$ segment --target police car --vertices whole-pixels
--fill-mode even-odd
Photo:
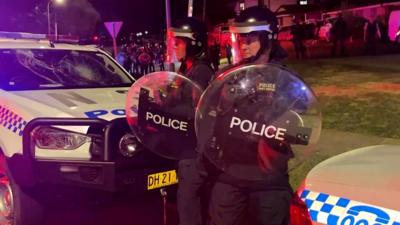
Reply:
[[[64,188],[80,190],[93,190],[116,192],[128,190],[139,194],[177,183],[173,162],[162,158],[148,151],[144,151],[127,124],[125,116],[125,104],[126,94],[134,80],[115,60],[103,51],[95,47],[49,41],[45,35],[0,32],[0,190],[0,224],[26,225],[31,224],[38,225],[46,211],[45,198],[50,200],[53,192],[61,192]]]
[[[324,161],[310,171],[299,191],[299,197],[303,200],[306,205],[313,224],[344,225],[400,225],[400,178],[399,173],[400,147],[393,145],[379,145],[361,148],[344,153]]]

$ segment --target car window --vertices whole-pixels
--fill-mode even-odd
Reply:
[[[101,52],[81,51],[50,49],[2,49],[0,52],[0,88],[10,91],[50,89],[69,88],[88,88],[111,87],[131,86],[133,80],[115,63],[107,56]]]

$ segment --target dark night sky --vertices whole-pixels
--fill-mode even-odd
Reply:
[[[165,26],[165,9],[163,0],[96,0],[90,1],[95,8],[100,14],[103,21],[111,21],[115,20],[124,21],[124,28],[134,31],[143,31],[148,30],[154,32],[159,32],[161,28]]]
[[[148,30],[154,32],[158,32],[166,26],[165,15],[165,0],[90,0],[93,6],[100,12],[103,21],[118,20],[123,20],[125,24],[123,28],[135,31],[143,31]],[[171,13],[172,21],[186,17],[188,0],[171,0]],[[195,6],[194,5],[195,10],[194,14],[201,15],[202,0],[194,0]],[[210,2],[219,0],[209,0]]]
[[[124,21],[123,31],[127,31],[136,32],[148,30],[152,33],[160,33],[165,26],[165,0],[64,0],[69,2],[78,1],[89,1],[98,12],[99,12],[102,22],[116,20],[120,20]],[[47,28],[46,14],[42,14],[40,26],[31,22],[38,17],[34,17],[27,18],[26,14],[33,11],[34,7],[40,5],[44,11],[48,0],[0,0],[0,30],[13,31],[38,32],[46,32]],[[227,3],[235,0],[208,0],[208,18],[214,22],[223,18],[221,22],[226,21],[231,15],[227,16],[222,14],[229,11],[226,7]],[[171,0],[172,21],[184,17],[187,12],[187,4],[188,0]],[[194,0],[195,4],[195,15],[201,15],[202,5],[203,0]],[[348,0],[351,2],[364,2],[369,0]],[[324,0],[329,1],[337,2],[340,0]],[[383,2],[394,0],[379,0]],[[26,20],[20,24],[20,20]],[[371,0],[373,2],[379,2],[376,0]],[[71,20],[75,19],[72,16]]]
[[[124,21],[123,30],[135,32],[148,30],[153,33],[159,33],[165,26],[165,0],[80,0],[81,1],[89,1],[99,13],[101,17],[102,22],[109,21]],[[14,31],[15,26],[10,21],[14,20],[15,24],[15,18],[24,18],[27,12],[32,12],[35,6],[40,5],[44,11],[48,0],[0,0],[0,30],[9,30]],[[187,0],[171,0],[172,19],[182,18],[186,14],[187,6]],[[32,32],[30,26],[22,31],[28,32]],[[47,24],[45,15],[41,20],[45,20],[43,23]],[[42,30],[46,31],[46,25]],[[195,2],[202,2],[199,0],[195,0]],[[74,0],[65,0],[69,2]],[[28,25],[29,21],[24,23]],[[37,27],[33,30],[36,31]]]

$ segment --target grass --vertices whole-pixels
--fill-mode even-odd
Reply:
[[[381,81],[396,83],[400,83],[400,67],[399,63],[400,57],[393,57],[389,58],[385,57],[378,59],[371,63],[369,59],[365,64],[366,59],[362,57],[358,57],[355,59],[349,60],[347,59],[319,60],[300,62],[289,62],[288,66],[301,75],[309,85],[314,86],[335,85],[339,87],[351,87],[360,84],[370,82],[383,82]],[[393,63],[388,65],[388,61]],[[393,64],[397,66],[388,66]]]
[[[322,105],[323,123],[323,128],[359,133],[367,135],[377,136],[387,138],[400,138],[400,95],[374,93],[350,98],[351,97],[330,97],[322,96],[319,98]]]
[[[400,84],[400,56],[396,55],[390,55],[388,56],[344,58],[298,62],[289,62],[288,66],[301,75],[306,82],[314,89],[330,86],[334,86],[340,89],[349,89],[354,90],[356,94],[351,96],[344,94],[331,93],[332,95],[326,94],[317,96],[322,108],[322,128],[332,130],[362,134],[366,137],[371,136],[375,137],[400,139],[400,95],[397,93],[391,93],[386,90],[374,90],[367,92],[356,92],[359,88],[368,83],[375,82]],[[297,187],[311,169],[320,162],[333,156],[349,150],[349,146],[340,146],[338,150],[332,151],[324,151],[324,149],[320,149],[310,158],[298,167],[290,172],[291,181],[292,187]],[[362,140],[355,140],[353,141],[362,143]]]

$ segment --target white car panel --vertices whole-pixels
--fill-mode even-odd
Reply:
[[[378,145],[357,149],[331,158],[321,163],[311,170],[304,183],[304,190],[301,194],[301,198],[305,201],[313,221],[315,224],[366,225],[381,225],[385,224],[394,225],[400,225],[400,146],[390,145]]]
[[[7,91],[0,89],[0,148],[6,157],[11,157],[15,154],[22,154],[22,132],[30,120],[47,117],[52,118],[97,118],[110,121],[117,118],[125,117],[125,96],[130,87],[100,88],[80,89],[61,89],[39,90],[17,91]],[[92,46],[87,46],[57,43],[51,43],[47,40],[33,40],[0,38],[0,49],[43,49],[66,50],[100,52],[106,54],[105,52]],[[89,159],[89,149],[84,146],[75,151],[64,152],[58,151],[38,150],[37,157],[43,158],[47,155],[51,158],[57,158],[57,155],[62,158]],[[57,126],[63,129],[81,133],[87,133],[87,126]],[[123,68],[119,68],[123,71],[128,74]],[[109,58],[114,62],[116,63],[115,59]]]
[[[120,117],[125,116],[125,102],[126,92],[130,89],[126,87],[120,88],[106,88],[84,89],[52,90],[28,91],[11,92],[15,95],[35,103],[46,105],[50,108],[50,111],[41,110],[34,116],[47,117],[63,117],[86,118],[98,118],[110,120]]]

